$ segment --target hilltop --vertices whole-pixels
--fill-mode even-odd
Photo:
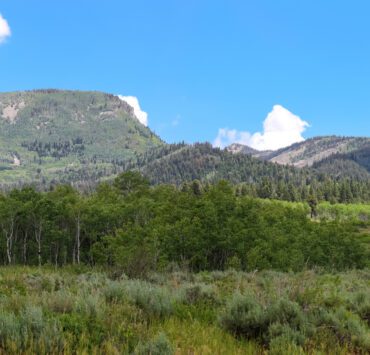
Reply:
[[[56,90],[39,90],[26,92],[0,93],[0,183],[4,185],[34,182],[44,184],[56,181],[61,182],[69,182],[94,181],[100,178],[117,173],[128,159],[164,144],[159,137],[138,121],[133,112],[133,108],[116,96],[99,92],[88,92]]]
[[[370,179],[370,138],[364,137],[347,137],[325,136],[323,137],[315,137],[275,151],[259,151],[241,144],[233,144],[225,149],[233,153],[242,153],[257,158],[282,165],[290,165],[298,168],[311,167],[323,173],[326,173],[335,177],[343,176],[361,179]]]

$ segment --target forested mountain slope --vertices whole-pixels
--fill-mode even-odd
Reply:
[[[364,137],[344,137],[329,136],[325,137],[316,137],[307,140],[276,151],[258,151],[241,144],[232,144],[226,149],[233,153],[244,153],[260,159],[265,160],[283,165],[291,165],[299,168],[306,167],[312,167],[319,172],[328,174],[334,178],[343,177],[365,180],[370,178],[370,138]]]
[[[322,160],[335,154],[347,154],[370,146],[370,138],[360,137],[344,137],[329,136],[325,137],[317,137],[309,139],[303,142],[297,143],[290,146],[271,153],[268,157],[268,160],[282,164],[288,164],[300,167],[311,166],[316,162],[322,161]]]
[[[262,161],[248,155],[242,154],[233,154],[225,150],[214,148],[208,143],[198,143],[193,145],[176,145],[166,154],[155,159],[152,157],[139,163],[138,167],[144,175],[148,177],[152,183],[156,184],[161,183],[170,183],[179,185],[183,182],[197,179],[206,182],[215,182],[222,179],[228,180],[234,183],[246,182],[247,183],[256,183],[267,177],[277,181],[279,180],[290,181],[298,184],[305,180],[311,173],[307,170],[300,170],[293,167],[283,166],[265,161]]]
[[[104,176],[108,176],[116,173],[126,160],[134,156],[164,144],[159,138],[137,120],[131,106],[113,95],[96,92],[62,91],[55,90],[40,90],[26,92],[0,93],[0,184],[5,185],[11,185],[21,183],[37,182],[44,185],[54,181],[62,182],[79,181],[94,181]]]
[[[333,176],[342,177],[350,176],[359,179],[370,179],[370,141],[367,145],[357,150],[347,153],[338,153],[328,157],[316,163],[311,166],[321,172],[325,172]]]

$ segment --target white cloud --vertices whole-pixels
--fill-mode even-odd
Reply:
[[[246,145],[258,150],[274,150],[288,146],[294,143],[304,141],[302,134],[309,125],[309,124],[280,105],[275,105],[264,121],[263,126],[264,130],[263,133],[259,132],[252,134],[248,132],[244,131],[231,130],[227,128],[219,129],[218,135],[214,141],[213,145],[222,148],[233,143],[238,143]]]
[[[233,143],[238,143],[246,145],[249,145],[251,137],[251,134],[248,132],[238,131],[234,129],[222,128],[220,128],[217,136],[213,143],[213,146],[223,148]]]
[[[145,112],[141,110],[139,102],[137,98],[138,97],[130,96],[126,96],[118,95],[119,98],[123,101],[124,101],[133,108],[135,116],[143,125],[148,126],[148,114]]]
[[[0,44],[4,42],[11,34],[11,31],[7,21],[0,13]]]

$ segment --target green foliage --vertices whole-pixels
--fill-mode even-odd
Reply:
[[[38,192],[31,188],[16,190],[0,197],[0,262],[7,264],[41,265],[46,263],[58,266],[69,264],[84,264],[108,266],[133,278],[147,277],[152,271],[168,270],[174,265],[194,271],[235,269],[248,271],[266,269],[299,271],[305,268],[319,267],[341,270],[352,268],[362,268],[368,265],[370,252],[369,224],[367,206],[319,204],[314,221],[309,216],[309,207],[303,203],[292,203],[239,196],[232,185],[224,180],[208,186],[203,190],[181,189],[166,184],[149,188],[147,181],[137,173],[124,173],[118,178],[113,186],[102,184],[97,191],[88,195],[82,195],[69,186],[59,186],[47,192]],[[42,291],[56,288],[55,280],[38,280],[38,276],[32,280]]]

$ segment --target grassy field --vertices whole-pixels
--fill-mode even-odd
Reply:
[[[330,274],[317,271],[307,271],[295,274],[269,271],[250,273],[231,271],[193,274],[177,271],[160,274],[151,274],[141,280],[131,280],[119,271],[102,271],[86,268],[66,268],[56,270],[52,268],[2,267],[0,271],[0,354],[66,353],[70,354],[264,354],[364,354],[370,351],[369,321],[370,317],[370,270]]]

